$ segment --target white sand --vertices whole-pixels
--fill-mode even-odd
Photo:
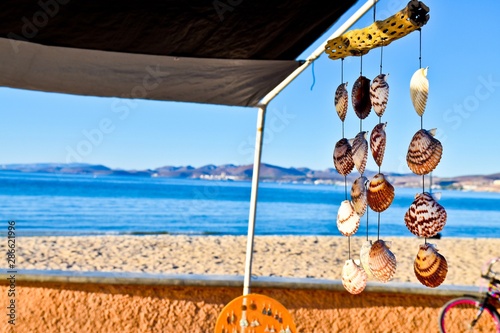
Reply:
[[[244,275],[244,268],[246,241],[246,236],[182,236],[161,235],[157,236],[101,236],[71,237],[23,237],[16,240],[17,269],[52,269],[76,271],[118,271],[179,274]],[[305,277],[327,279],[340,279],[341,268],[348,256],[348,238],[340,237],[290,236],[260,236],[255,239],[254,248],[253,275],[262,276]],[[480,275],[481,268],[487,260],[500,255],[500,239],[467,239],[449,238],[429,241],[438,245],[441,254],[446,257],[449,267],[448,275],[445,284],[471,285],[483,285]],[[415,237],[388,237],[383,240],[392,241],[391,249],[397,257],[398,265],[397,272],[393,281],[418,283],[413,272],[413,262],[422,240]],[[352,237],[352,258],[357,259],[361,244],[365,239],[361,237]],[[4,254],[6,250],[6,242],[2,242],[0,248]]]

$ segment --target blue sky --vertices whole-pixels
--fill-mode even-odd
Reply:
[[[250,108],[154,101],[87,97],[19,90],[1,87],[0,92],[0,163],[62,162],[76,161],[127,169],[155,168],[166,165],[247,164],[252,163],[257,109]],[[430,93],[424,120],[424,128],[435,128],[444,147],[443,159],[433,174],[440,176],[453,176],[467,174],[486,174],[500,172],[500,147],[497,142],[500,100],[499,24],[500,2],[493,0],[472,2],[427,0],[431,17],[422,32],[422,66],[429,66]],[[314,64],[315,83],[312,91],[313,75],[311,66],[271,102],[268,109],[263,162],[288,167],[307,167],[318,169],[333,167],[332,153],[335,142],[341,138],[341,124],[333,105],[333,94],[340,81],[340,61],[332,61],[324,54]],[[382,171],[410,172],[405,161],[406,151],[412,136],[420,127],[420,120],[412,107],[409,95],[409,82],[414,71],[418,69],[419,33],[415,32],[384,48],[383,71],[389,74],[390,95],[387,109],[382,119],[387,122],[388,141]],[[363,74],[372,80],[379,72],[380,49],[376,49],[363,57]],[[377,19],[384,19],[405,6],[406,1],[381,0],[377,5]],[[344,76],[350,88],[359,75],[360,57],[350,57],[344,61]],[[350,105],[346,122],[346,137],[354,137],[359,130],[359,122]],[[342,19],[317,42],[298,59],[304,59],[342,23]],[[371,130],[379,120],[373,111],[363,123],[363,130]],[[361,28],[374,22],[371,10],[353,28]],[[342,18],[345,19],[363,4],[359,3]],[[370,157],[367,168],[375,170],[376,166]],[[130,112],[122,113],[124,104]]]

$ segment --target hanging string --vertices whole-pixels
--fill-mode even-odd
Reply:
[[[315,69],[314,71],[315,66],[314,68],[315,64],[313,60],[312,65],[311,70],[312,68],[312,74],[313,80],[312,84],[310,88],[310,91],[312,91],[315,84],[316,79],[315,78]]]
[[[425,192],[425,175],[422,175],[422,191]]]
[[[378,216],[378,221],[377,240],[381,239],[380,238],[380,215],[381,215],[379,211]]]
[[[362,119],[360,119],[360,133],[362,130]]]
[[[350,243],[351,239],[351,236],[348,236],[348,259],[351,259],[351,243],[350,245],[351,241]]]
[[[432,193],[432,184],[433,186],[432,171],[429,175],[430,179],[429,189],[429,193]]]
[[[418,29],[419,33],[419,68],[422,68],[422,32],[421,28]]]
[[[382,74],[383,64],[383,49],[384,45],[382,41],[381,51],[380,58],[380,74]]]
[[[360,76],[362,76],[363,62],[363,57],[361,54],[360,59]]]
[[[341,61],[341,83],[344,83],[343,75],[344,65],[344,58],[342,58]]]
[[[344,178],[345,190],[345,200],[349,199],[347,197],[347,175],[344,176],[345,180]]]
[[[367,207],[366,212],[366,239],[368,242],[369,238],[369,232],[368,228],[369,226],[368,221],[369,223],[368,213],[369,215],[369,210]]]
[[[373,7],[373,20],[375,23],[376,19],[376,6],[377,2],[375,0]]]

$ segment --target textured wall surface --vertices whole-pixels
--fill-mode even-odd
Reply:
[[[7,316],[3,315],[0,325],[0,332],[36,333],[65,332],[117,332],[121,333],[154,332],[213,332],[216,320],[224,305],[242,294],[242,288],[122,285],[63,283],[49,283],[19,282],[17,286],[16,327],[7,324]],[[437,332],[437,318],[440,307],[451,297],[437,297],[417,295],[366,293],[355,296],[342,292],[321,290],[267,289],[254,288],[251,292],[264,294],[277,300],[290,310],[299,332]],[[7,301],[7,287],[3,283],[0,287],[0,302],[3,309]]]

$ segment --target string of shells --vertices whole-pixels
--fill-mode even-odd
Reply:
[[[379,118],[379,123],[375,126],[371,132],[361,130],[353,139],[342,138],[335,145],[333,156],[334,165],[339,174],[346,176],[355,169],[361,174],[353,183],[351,189],[351,197],[341,202],[337,216],[337,227],[341,234],[348,237],[352,236],[358,231],[361,217],[365,215],[369,206],[374,211],[379,213],[387,209],[394,199],[395,193],[394,188],[382,172],[377,174],[370,180],[364,176],[369,149],[375,162],[379,167],[379,171],[384,157],[386,142],[386,130],[387,123],[382,123],[380,120],[386,109],[389,95],[388,74],[379,74],[371,81],[364,76],[360,75],[353,85],[351,93],[351,102],[354,112],[361,122],[369,116],[372,108]],[[342,282],[346,290],[354,295],[363,291],[369,278],[374,278],[385,283],[392,279],[396,270],[396,257],[390,250],[390,243],[380,239],[375,242],[369,241],[364,242],[361,248],[359,261],[350,258],[346,261],[342,271]],[[336,88],[334,102],[337,113],[341,121],[345,121],[349,104],[347,88],[347,83],[342,83]]]
[[[438,252],[436,245],[426,243],[428,238],[433,237],[443,229],[446,223],[447,215],[445,208],[438,203],[439,197],[435,194],[424,191],[415,195],[415,199],[410,206],[404,216],[405,225],[412,234],[425,239],[425,243],[420,246],[414,262],[414,272],[417,279],[425,286],[435,288],[443,283],[449,270],[445,257]],[[432,172],[440,162],[444,148],[441,143],[436,137],[436,129],[427,130],[423,128],[423,120],[421,119],[422,128],[415,133],[410,142],[406,158],[407,164],[413,173],[423,176],[422,181],[424,186],[424,176]],[[422,118],[426,110],[429,88],[429,82],[427,78],[428,68],[419,68],[413,75],[410,81],[410,95],[413,106],[418,116]]]

